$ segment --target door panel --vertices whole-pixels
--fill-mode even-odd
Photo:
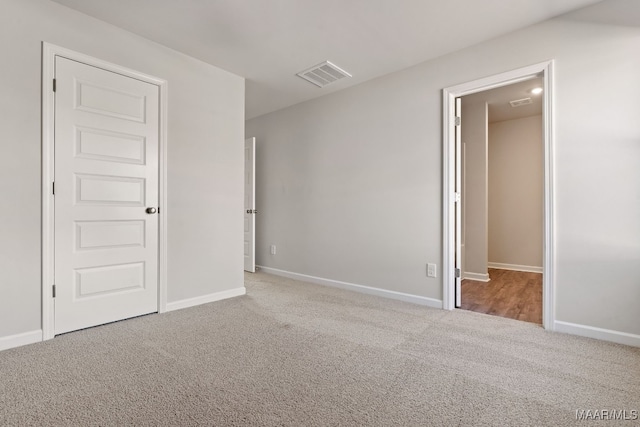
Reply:
[[[146,214],[146,207],[158,207],[159,88],[154,85],[61,57],[56,57],[55,132],[55,275],[56,295],[54,301],[55,335],[66,332],[158,311],[158,214]]]
[[[144,263],[123,264],[88,268],[75,269],[76,293],[75,298],[79,299],[100,294],[117,293],[125,290],[142,289],[145,287],[144,278]]]
[[[76,240],[76,251],[88,250],[109,249],[137,246],[142,248],[145,243],[145,221],[140,220],[136,221],[76,221]]]
[[[145,206],[145,193],[146,183],[144,178],[120,176],[110,176],[79,174],[75,174],[76,182],[75,188],[76,192],[75,196],[76,204],[89,205],[120,205]]]
[[[255,217],[256,213],[255,206],[255,138],[250,138],[245,140],[245,178],[244,201],[244,271],[255,272]]]
[[[145,143],[144,138],[134,135],[121,134],[97,129],[78,128],[76,139],[76,157],[81,158],[127,163],[145,164]]]
[[[128,93],[114,88],[108,81],[106,84],[83,81],[80,77],[75,80],[75,106],[76,110],[96,113],[102,115],[144,123],[146,107],[145,96],[136,92]]]

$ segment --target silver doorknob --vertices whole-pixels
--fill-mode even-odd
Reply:
[[[150,207],[146,208],[146,213],[149,214],[155,214],[157,211],[158,210],[154,207]]]

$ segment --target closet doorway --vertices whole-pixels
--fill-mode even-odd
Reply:
[[[531,312],[535,323],[541,322],[545,329],[553,330],[555,321],[554,298],[554,219],[553,98],[553,60],[476,80],[443,89],[443,251],[443,309],[463,308],[462,283],[487,285],[492,282],[495,288],[501,281],[512,282],[516,280],[533,284],[541,281],[541,289],[531,301],[542,301],[533,309],[487,309],[488,313],[524,319],[526,312]],[[490,180],[495,181],[489,160],[489,112],[491,101],[486,99],[479,115],[484,122],[484,154],[475,157],[482,159],[485,166],[471,165],[475,147],[471,146],[467,135],[463,144],[463,128],[474,121],[473,113],[463,112],[461,106],[464,97],[489,91],[519,84],[526,86],[527,93],[508,97],[518,107],[508,106],[511,110],[524,109],[535,104],[535,96],[539,100],[538,115],[538,159],[528,164],[538,164],[541,177],[536,179],[539,190],[538,208],[529,207],[527,213],[538,212],[538,222],[535,240],[542,245],[532,244],[521,238],[514,249],[508,245],[496,246],[493,236],[490,244]],[[518,187],[518,191],[506,191],[506,201],[512,204],[510,208],[502,208],[502,213],[519,210],[524,205],[518,198],[523,191]],[[513,129],[495,124],[513,122],[517,119],[493,119],[492,132],[510,135]],[[499,218],[491,224],[506,227],[506,236],[518,235],[507,217]],[[496,289],[489,300],[509,302],[510,297],[506,290]],[[538,258],[533,261],[511,256],[523,251],[527,254],[536,253]],[[507,186],[516,182],[513,176],[497,180]],[[502,163],[512,168],[518,162],[510,160]],[[542,89],[541,94],[532,92],[539,82]],[[484,188],[484,193],[471,191],[474,186]],[[491,205],[500,207],[502,202],[492,199]],[[474,207],[474,199],[484,201]],[[482,311],[478,302],[474,309]],[[518,119],[534,121],[525,116]],[[515,168],[519,174],[522,165]],[[468,299],[464,303],[474,303]],[[477,286],[475,291],[483,290]]]
[[[462,275],[460,308],[540,324],[542,320],[543,199],[544,159],[543,141],[542,96],[544,82],[540,77],[461,97],[461,239]]]

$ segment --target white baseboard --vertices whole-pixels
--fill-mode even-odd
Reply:
[[[481,273],[467,272],[463,272],[462,276],[463,280],[465,279],[484,282],[489,282],[490,278],[488,273]]]
[[[37,342],[41,342],[43,338],[43,334],[42,330],[37,330],[14,335],[4,337],[0,337],[0,351],[25,345],[32,344]]]
[[[357,292],[408,302],[435,308],[442,309],[443,305],[441,300],[388,290],[350,283],[301,274],[273,268],[261,266],[255,266],[266,273],[320,285],[328,286]]]
[[[244,295],[246,294],[246,287],[240,287],[232,289],[202,296],[173,302],[168,302],[166,309],[167,312],[191,307],[234,297]]]
[[[633,334],[611,330],[560,321],[554,321],[554,331],[564,333],[602,340],[636,347],[640,347],[640,335]]]
[[[510,264],[499,263],[489,262],[488,264],[488,268],[516,271],[526,272],[539,273],[543,273],[543,269],[542,267],[522,265]]]

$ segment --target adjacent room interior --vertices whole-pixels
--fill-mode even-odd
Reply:
[[[461,151],[462,203],[461,249],[462,253],[462,291],[461,308],[474,311],[542,324],[542,291],[544,168],[542,96],[544,81],[539,77],[462,97]]]

